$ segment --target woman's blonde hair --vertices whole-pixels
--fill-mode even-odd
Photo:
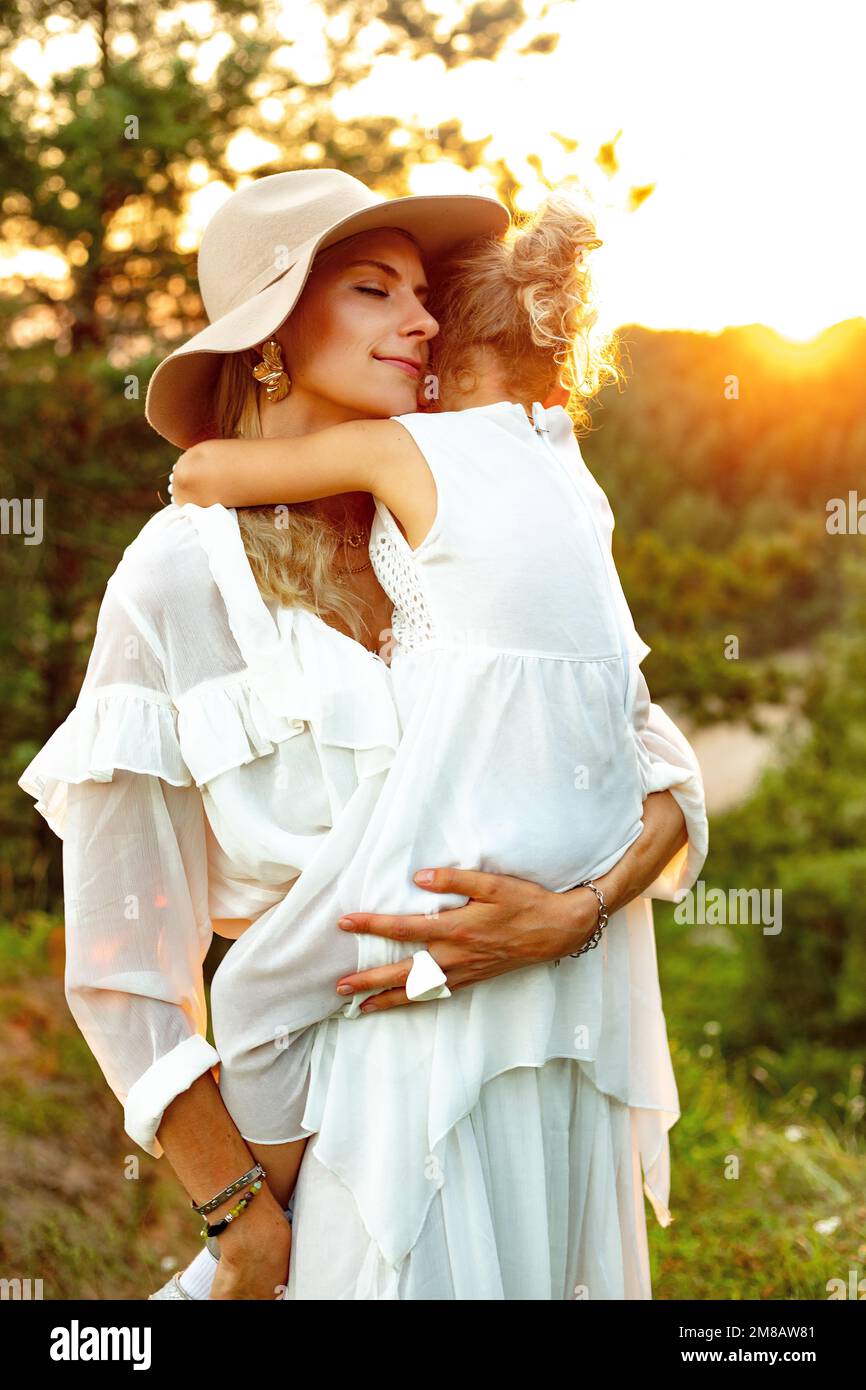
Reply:
[[[322,617],[327,613],[340,617],[354,639],[362,639],[363,625],[357,599],[335,578],[334,559],[341,542],[334,528],[314,512],[315,502],[285,504],[277,510],[274,505],[237,508],[237,517],[244,548],[262,597],[287,607],[302,606]],[[221,363],[214,398],[214,427],[218,438],[262,438],[259,395],[263,389],[251,373],[262,357],[257,347],[226,354]]]
[[[426,306],[439,323],[439,334],[432,340],[430,367],[441,388],[452,383],[457,390],[473,390],[478,378],[471,365],[473,349],[489,346],[497,354],[506,378],[509,399],[519,402],[543,401],[557,386],[569,391],[567,409],[577,427],[588,428],[592,418],[584,403],[599,393],[606,376],[620,381],[615,335],[600,333],[587,257],[592,250],[602,245],[588,196],[579,191],[558,190],[548,195],[535,212],[509,228],[501,240],[488,237],[465,243],[430,266],[431,292]]]

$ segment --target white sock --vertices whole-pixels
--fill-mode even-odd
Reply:
[[[208,1300],[218,1262],[204,1245],[193,1260],[179,1276],[178,1282],[183,1290],[191,1299]]]
[[[178,1282],[185,1293],[194,1300],[209,1300],[210,1292],[219,1262],[205,1245],[178,1277]],[[290,1222],[292,1217],[293,1204],[291,1199],[288,1206],[283,1213]]]

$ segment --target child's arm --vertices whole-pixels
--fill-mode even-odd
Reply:
[[[348,421],[308,435],[286,438],[211,440],[201,442],[180,456],[173,470],[173,499],[179,506],[188,502],[207,507],[217,502],[229,507],[306,501],[357,491],[368,492],[381,499],[403,526],[411,546],[418,545],[432,524],[436,509],[436,491],[432,473],[409,431],[392,419]]]

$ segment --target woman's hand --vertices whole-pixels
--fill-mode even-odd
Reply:
[[[423,943],[445,973],[450,991],[532,964],[553,960],[577,951],[590,939],[598,922],[598,902],[592,890],[578,887],[559,894],[512,876],[439,867],[426,882],[415,876],[415,883],[433,892],[453,892],[471,898],[465,906],[429,915],[351,914],[338,923],[345,930],[366,931],[392,939]],[[674,859],[684,853],[689,840],[684,815],[671,791],[651,793],[644,802],[643,831],[614,866],[595,881],[603,893],[610,916],[647,891]],[[338,994],[346,984],[349,995],[382,988],[382,992],[360,1006],[365,1013],[410,1003],[404,989],[414,960],[410,956],[399,962],[350,975],[337,982]]]
[[[218,1237],[220,1244],[220,1257],[209,1297],[215,1300],[282,1300],[287,1282],[291,1244],[291,1226],[281,1212],[254,1220],[252,1206]]]
[[[598,901],[589,889],[558,893],[517,877],[442,867],[432,871],[432,880],[418,885],[435,893],[456,893],[471,898],[465,906],[425,915],[352,914],[339,922],[342,930],[355,930],[423,944],[446,974],[450,991],[533,964],[554,960],[580,948],[596,929]],[[363,1012],[379,1011],[409,1002],[404,987],[414,960],[410,956],[403,961],[346,976],[337,985],[351,985],[350,994],[391,986],[361,1006]]]

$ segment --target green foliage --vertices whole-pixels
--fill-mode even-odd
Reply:
[[[782,763],[766,772],[755,795],[744,806],[714,821],[707,873],[714,884],[782,889],[783,930],[775,937],[749,927],[745,948],[750,962],[744,989],[762,1039],[777,1047],[797,1037],[861,1044],[866,1036],[866,919],[862,910],[866,894],[866,560],[862,557],[844,567],[845,600],[840,629],[825,636],[802,692],[802,706],[809,719],[808,733],[790,746]]]
[[[828,502],[861,488],[866,472],[866,436],[858,386],[866,357],[866,322],[857,320],[830,328],[812,345],[787,344],[761,325],[710,335],[652,332],[632,326],[619,331],[625,387],[604,392],[596,404],[594,430],[582,442],[584,457],[610,498],[616,520],[613,549],[639,632],[654,650],[644,666],[655,699],[675,699],[697,723],[753,717],[759,705],[785,698],[791,679],[782,677],[773,658],[787,649],[803,647],[839,623],[844,561],[862,552],[862,534],[832,535],[827,532]],[[728,659],[724,645],[731,634],[739,640],[739,658]]]
[[[17,922],[0,921],[0,974],[5,984],[35,976],[45,964],[50,939],[58,930],[62,931],[62,923],[52,914],[36,910],[21,914]]]

